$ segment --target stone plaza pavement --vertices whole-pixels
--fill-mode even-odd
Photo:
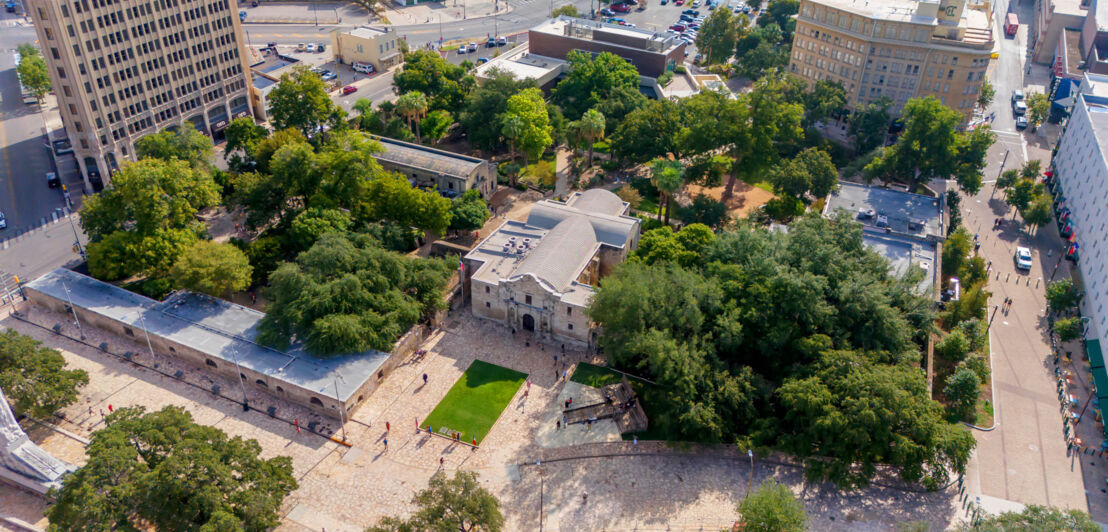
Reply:
[[[756,456],[753,476],[747,456],[735,450],[684,451],[655,442],[622,442],[572,428],[553,438],[550,434],[566,385],[557,378],[566,361],[558,346],[535,344],[534,339],[472,316],[465,310],[456,312],[426,342],[427,355],[402,363],[351,417],[345,428],[351,449],[258,411],[243,412],[240,404],[129,363],[35,325],[6,317],[0,325],[35,337],[62,351],[71,366],[88,370],[91,382],[82,392],[79,403],[67,409],[59,426],[65,433],[37,428],[31,436],[49,451],[78,465],[85,460],[82,440],[102,425],[99,409],[137,405],[153,409],[176,404],[188,409],[198,422],[260,441],[265,456],[290,455],[300,487],[285,500],[281,530],[360,530],[389,515],[403,516],[412,512],[411,498],[443,464],[448,473],[459,468],[478,472],[483,484],[501,499],[507,530],[536,530],[567,530],[716,530],[730,526],[736,518],[735,503],[746,493],[747,485],[771,477],[790,486],[804,500],[813,530],[887,530],[905,522],[923,521],[939,531],[965,515],[955,499],[957,492],[921,493],[877,486],[845,493],[823,485],[805,484],[798,467],[771,464]],[[416,430],[417,421],[424,419],[475,357],[528,373],[532,386],[524,398],[523,386],[477,450]],[[7,503],[2,512],[45,526],[41,516],[46,504],[36,498],[33,506],[22,501],[15,513]],[[109,340],[111,351],[141,349],[119,337]],[[27,498],[0,486],[0,503]],[[568,365],[591,358],[581,350],[569,350]],[[36,317],[36,321],[66,322],[62,315]],[[581,443],[572,447],[553,448],[567,441]],[[385,450],[386,420],[391,426]]]

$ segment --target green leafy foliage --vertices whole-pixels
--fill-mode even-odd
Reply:
[[[958,330],[968,343],[968,349],[972,351],[981,351],[985,349],[988,343],[988,337],[987,326],[984,321],[977,319],[969,319],[958,324]]]
[[[469,231],[480,229],[489,218],[491,214],[485,201],[477,190],[471,189],[459,197],[452,200],[450,210],[451,216],[450,229],[457,231]]]
[[[268,130],[263,126],[256,124],[250,116],[233,119],[225,131],[226,140],[224,157],[233,171],[244,171],[256,166],[257,162],[252,157],[257,145],[269,136]]]
[[[996,92],[995,88],[990,81],[986,79],[982,83],[979,90],[978,98],[976,103],[980,108],[985,109],[989,107],[994,100]]]
[[[272,90],[266,98],[269,106],[267,111],[275,130],[290,128],[298,131],[306,137],[311,138],[319,132],[327,128],[337,129],[345,125],[346,112],[335,104],[331,99],[324,81],[305,66],[295,66],[293,72],[283,74],[276,88]]]
[[[963,360],[970,351],[972,347],[970,342],[959,327],[945,336],[936,344],[935,349],[936,353],[948,360],[955,363]]]
[[[743,530],[749,532],[801,532],[807,529],[807,517],[803,505],[794,495],[788,487],[769,479],[738,503],[737,509],[741,517],[740,522]]]
[[[257,441],[228,436],[220,429],[194,423],[191,415],[183,408],[170,406],[148,415],[142,407],[121,408],[108,416],[108,425],[93,433],[87,451],[89,462],[65,479],[60,490],[54,490],[55,504],[46,511],[51,530],[136,530],[146,528],[162,530],[241,530],[259,532],[276,527],[281,521],[278,511],[284,498],[297,487],[290,457],[260,458],[261,448]]]
[[[427,96],[429,109],[441,109],[456,115],[460,110],[467,95],[476,84],[472,75],[467,74],[466,69],[461,66],[452,64],[435,52],[426,50],[417,50],[406,55],[403,68],[394,75],[393,83],[401,95],[415,90]]]
[[[409,127],[416,135],[417,141],[422,142],[420,128],[420,121],[427,111],[429,107],[429,103],[427,98],[421,91],[413,90],[404,93],[396,100],[396,110],[407,120]]]
[[[651,181],[655,188],[660,192],[665,210],[665,218],[664,223],[668,225],[671,212],[672,196],[684,187],[685,168],[682,161],[659,158],[652,161],[650,166],[651,174]]]
[[[454,119],[449,112],[440,109],[431,111],[420,121],[419,128],[433,143],[437,143],[445,137],[454,123]]]
[[[980,396],[980,380],[977,374],[969,368],[964,367],[955,371],[947,380],[943,392],[949,402],[954,413],[962,418],[972,417],[977,402]]]
[[[88,374],[82,369],[66,370],[66,361],[57,350],[49,348],[32,338],[8,329],[0,332],[0,383],[16,417],[29,415],[44,419],[50,419],[56,411],[78,401],[78,390],[89,383]]]
[[[552,18],[560,16],[577,17],[581,16],[575,5],[571,4],[567,4],[557,8],[552,11],[551,16]]]
[[[960,227],[951,234],[950,234],[943,245],[942,258],[942,273],[945,278],[959,276],[967,262],[973,249],[973,243],[972,236],[964,227]]]
[[[195,217],[199,210],[216,205],[220,198],[220,190],[208,173],[191,167],[182,160],[144,159],[128,165],[113,176],[113,186],[96,195],[86,198],[80,212],[81,223],[91,241],[88,247],[91,274],[99,278],[112,280],[138,273],[163,277],[179,256],[195,242],[203,227]]]
[[[700,27],[696,40],[697,50],[705,55],[705,64],[709,65],[721,62],[726,62],[733,54],[738,37],[740,25],[748,24],[743,17],[734,15],[730,9],[718,9],[711,12]]]
[[[975,353],[971,353],[965,359],[958,363],[955,367],[956,372],[964,368],[973,372],[982,384],[987,383],[991,370],[987,357],[983,355]]]
[[[322,235],[332,232],[345,233],[353,224],[349,213],[338,209],[313,207],[298,214],[293,220],[286,236],[286,240],[290,246],[298,251],[304,251],[310,248]]]
[[[1046,120],[1049,115],[1051,102],[1047,95],[1041,92],[1031,92],[1026,95],[1027,115],[1030,122],[1035,126],[1041,125]]]
[[[1079,300],[1079,294],[1072,280],[1070,279],[1064,279],[1049,283],[1046,290],[1046,298],[1051,310],[1057,312],[1062,312],[1067,311],[1075,307]]]
[[[513,139],[517,146],[524,152],[525,156],[537,159],[553,141],[551,134],[552,130],[546,104],[541,91],[535,88],[529,88],[521,91],[509,98],[507,102],[507,108],[503,116],[505,122],[504,135]]]
[[[806,123],[810,125],[836,115],[844,110],[847,102],[845,90],[840,82],[825,79],[817,81],[813,86],[812,90],[804,95],[804,102],[806,111],[805,118]]]
[[[500,70],[494,70],[486,74],[486,81],[475,88],[466,95],[463,109],[459,116],[459,121],[466,132],[467,138],[473,146],[488,151],[501,150],[502,146],[500,129],[494,125],[502,123],[500,115],[506,110],[508,98],[527,88],[535,88],[535,81],[530,79],[519,80],[511,73]]]
[[[603,52],[596,56],[575,49],[568,53],[566,58],[569,64],[569,72],[566,78],[558,84],[553,93],[553,101],[559,105],[570,120],[579,119],[586,111],[612,99],[620,89],[631,90],[638,95],[639,74],[636,68],[625,60],[611,53]]]
[[[1071,509],[1064,510],[1053,507],[1047,507],[1036,505],[1027,505],[1022,512],[1005,512],[998,515],[992,515],[973,525],[962,524],[959,531],[970,532],[986,532],[1045,531],[1096,532],[1100,531],[1101,527],[1095,523],[1087,512]]]
[[[702,224],[714,229],[719,228],[726,224],[729,218],[727,207],[725,204],[709,196],[700,194],[695,197],[690,205],[680,211],[680,218],[687,223],[695,223]]]
[[[854,140],[855,149],[859,153],[865,153],[875,149],[883,144],[891,119],[889,108],[892,102],[888,98],[882,97],[875,101],[866,104],[859,109],[851,116],[849,130]]]
[[[164,160],[179,159],[198,169],[209,169],[211,164],[213,144],[210,138],[193,127],[181,127],[174,131],[166,130],[148,135],[138,140],[135,144],[136,155],[141,159],[148,158],[155,158]]]
[[[18,46],[18,50],[21,60],[16,70],[19,82],[36,97],[40,103],[52,89],[52,85],[45,60],[33,44],[26,43]]]
[[[445,472],[440,470],[430,478],[428,488],[416,494],[412,502],[418,507],[413,516],[406,521],[395,518],[386,518],[378,525],[368,530],[372,532],[446,531],[468,531],[499,532],[504,527],[504,519],[499,509],[499,501],[487,490],[480,485],[476,472],[457,470],[451,480]]]
[[[774,168],[769,175],[769,181],[773,185],[775,193],[787,195],[795,199],[805,200],[809,197],[816,198],[822,198],[827,196],[837,187],[838,171],[827,152],[814,148],[807,148],[792,159],[784,160]]]
[[[1084,331],[1084,327],[1080,317],[1068,317],[1056,320],[1053,325],[1054,331],[1058,336],[1061,341],[1066,342],[1075,340],[1082,337]]]
[[[607,128],[613,131],[609,136],[615,154],[632,162],[641,163],[672,153],[677,157],[680,153],[677,141],[682,125],[678,104],[669,99],[649,100],[640,107],[627,114],[616,128]]]
[[[309,250],[299,255],[296,262],[283,264],[271,275],[269,293],[271,304],[260,326],[259,342],[280,347],[286,347],[294,336],[305,341],[309,349],[321,355],[336,355],[373,349],[390,352],[394,342],[422,316],[443,307],[442,294],[452,267],[447,261],[436,259],[413,259],[382,249],[375,240],[365,235],[346,235],[327,232]]]
[[[959,131],[963,118],[962,114],[945,106],[934,96],[915,98],[908,101],[903,111],[904,129],[895,145],[884,149],[865,169],[865,178],[890,182],[897,180],[908,184],[914,190],[933,179],[955,179],[966,194],[973,195],[980,189],[987,150],[995,140],[996,135],[987,127],[979,127],[967,132]]]
[[[811,479],[830,480],[844,486],[865,485],[881,463],[899,465],[903,479],[936,488],[951,474],[963,471],[974,440],[962,427],[946,422],[942,408],[929,398],[924,377],[915,364],[935,318],[929,300],[916,292],[919,274],[891,278],[886,261],[862,243],[861,226],[845,217],[832,220],[812,215],[796,220],[785,233],[743,226],[714,236],[704,227],[682,242],[682,234],[665,229],[645,233],[633,258],[603,280],[588,312],[603,332],[597,344],[614,366],[641,374],[659,383],[644,398],[655,409],[650,422],[674,439],[771,445],[805,459]]]
[[[201,239],[179,257],[169,273],[179,288],[205,293],[216,297],[227,296],[234,291],[240,291],[249,286],[253,270],[246,255],[238,248],[231,244],[221,244]]]

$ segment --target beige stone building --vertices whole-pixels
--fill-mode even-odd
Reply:
[[[33,21],[58,99],[62,120],[84,177],[94,186],[127,159],[134,159],[134,141],[164,129],[189,125],[217,139],[233,118],[252,114],[248,90],[250,81],[236,0],[80,0],[74,1],[24,0],[26,11]]]
[[[331,44],[335,60],[344,64],[353,65],[358,62],[372,64],[378,72],[387,70],[397,65],[401,59],[397,34],[387,28],[375,28],[365,26],[350,30],[335,30],[331,32]]]
[[[988,12],[967,6],[965,0],[801,0],[789,71],[812,83],[824,79],[840,82],[846,91],[849,106],[854,109],[885,96],[892,101],[891,111],[898,115],[909,98],[935,96],[947,106],[971,117],[995,44]]]
[[[604,188],[575,193],[565,202],[546,200],[536,203],[525,222],[507,220],[464,257],[464,290],[469,294],[474,315],[503,323],[518,330],[536,332],[540,337],[592,345],[591,324],[585,312],[600,278],[608,274],[636,248],[640,234],[640,221],[628,215],[629,205]]]

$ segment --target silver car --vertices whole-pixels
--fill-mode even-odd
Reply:
[[[1020,246],[1021,247],[1017,247],[1014,255],[1015,265],[1017,269],[1025,270],[1029,271],[1033,264],[1031,251],[1029,248]]]

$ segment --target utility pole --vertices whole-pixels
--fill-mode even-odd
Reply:
[[[243,395],[243,411],[248,411],[249,409],[248,401],[244,383],[242,370],[237,359],[237,353],[233,345],[233,339],[230,347],[234,363],[235,363],[239,378],[240,385]]]
[[[66,294],[70,309],[74,316],[76,324],[79,330],[81,340],[85,340],[85,336],[73,303],[70,292],[65,282],[62,281],[63,288]]]
[[[144,309],[139,312],[140,321],[143,328],[150,353],[151,354],[152,362],[156,360],[156,356],[152,347],[152,346],[147,327],[145,323],[144,316]]]
[[[342,434],[342,441],[345,442],[346,440],[345,423],[345,418],[344,414],[345,406],[339,395],[339,392],[337,383],[338,379],[341,379],[342,377],[336,373],[335,375],[334,384],[336,395],[336,399],[338,402],[338,406],[340,413],[340,418]]]
[[[998,180],[1003,173],[1010,150],[1006,148],[1006,150],[1000,169],[999,169],[997,178]],[[997,186],[994,182],[994,188],[990,195],[990,199],[994,196]]]
[[[318,9],[317,7],[316,0],[312,0],[312,8],[315,19],[315,24],[318,29],[319,24],[318,23]]]
[[[994,305],[994,309],[987,325],[985,333],[989,333],[988,332],[991,327],[991,325],[999,308],[999,305]]]

